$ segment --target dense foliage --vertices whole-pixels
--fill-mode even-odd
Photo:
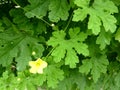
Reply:
[[[120,0],[1,0],[0,3],[0,90],[37,90],[37,88],[42,88],[46,90],[120,90],[120,12]],[[33,74],[29,72],[29,61],[40,58],[49,64],[44,69],[44,73],[40,74]]]

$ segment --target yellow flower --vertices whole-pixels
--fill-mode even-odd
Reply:
[[[43,61],[43,60],[39,58],[35,61],[29,61],[29,64],[31,67],[29,71],[32,73],[36,74],[37,73],[42,74],[43,72],[43,70],[46,66],[47,68],[47,62]]]

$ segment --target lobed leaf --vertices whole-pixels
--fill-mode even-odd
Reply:
[[[120,43],[120,28],[118,28],[116,33],[115,36],[115,40],[118,40]]]
[[[39,41],[38,39],[34,38],[28,36],[23,34],[24,35],[20,34],[16,34],[9,32],[3,32],[5,33],[0,33],[0,41],[1,39],[0,43],[1,47],[0,45],[0,50],[3,52],[0,52],[0,64],[4,65],[2,66],[7,66],[11,64],[12,64],[14,58],[17,63],[17,70],[24,70],[28,64],[28,61],[32,60],[31,55],[32,57],[32,50],[36,52],[40,51],[42,51],[37,54],[40,57],[42,54],[43,50],[44,50],[42,45],[38,43]],[[40,47],[35,50],[35,48],[33,47],[37,47],[35,46]],[[39,51],[36,51],[37,50]]]
[[[96,44],[100,44],[100,48],[101,50],[105,49],[106,45],[110,45],[110,42],[112,37],[110,33],[108,32],[104,32],[106,31],[102,30],[97,38],[96,43]]]
[[[89,16],[88,29],[91,29],[93,33],[93,34],[98,35],[100,32],[101,27],[102,23],[100,22],[103,22],[103,25],[105,29],[105,31],[112,31],[110,32],[114,33],[116,29],[116,25],[115,25],[117,21],[113,15],[110,14],[117,13],[118,11],[118,9],[117,8],[112,1],[108,0],[104,2],[104,0],[96,0],[94,1],[92,6],[89,7],[90,0],[75,0],[74,3],[79,7],[78,9],[74,11],[73,20],[74,21],[83,21],[87,16],[88,14],[90,17]]]
[[[49,65],[46,72],[47,77],[47,81],[48,87],[50,87],[55,88],[57,85],[59,80],[63,80],[64,76],[63,77],[64,72],[60,69],[53,65]]]
[[[83,42],[87,37],[88,36],[84,33],[79,31],[81,30],[78,28],[73,28],[75,29],[70,29],[69,31],[70,39],[66,40],[65,37],[65,32],[61,30],[62,31],[57,31],[53,32],[53,36],[49,39],[47,43],[55,48],[51,55],[54,57],[54,61],[56,62],[60,62],[61,60],[65,58],[65,64],[71,66],[69,67],[74,68],[76,67],[76,63],[80,62],[79,61],[77,54],[77,53],[80,54],[84,54],[82,55],[87,56],[89,55],[88,46],[84,43]]]
[[[49,15],[50,16],[48,16],[51,21],[53,22],[57,22],[61,19],[62,20],[67,20],[67,19],[69,15],[68,10],[69,12],[70,7],[69,9],[69,5],[67,1],[68,0],[50,0],[49,11],[50,9]]]
[[[48,10],[49,0],[28,0],[30,4],[31,5],[28,5],[24,8],[26,12],[26,14],[25,15],[29,18],[34,17],[41,18],[46,15]]]
[[[95,56],[90,59],[86,61],[83,61],[83,65],[81,66],[80,66],[79,70],[81,73],[85,73],[88,74],[90,72],[92,74],[94,82],[97,82],[100,77],[100,76],[102,73],[106,73],[107,69],[107,66],[109,63],[107,58],[106,55],[102,55],[99,57],[95,57]]]

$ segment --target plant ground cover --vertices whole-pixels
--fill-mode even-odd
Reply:
[[[0,90],[37,90],[38,88],[44,90],[120,90],[120,0],[0,0]]]

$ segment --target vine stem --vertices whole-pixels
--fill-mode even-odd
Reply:
[[[45,58],[47,59],[51,54],[53,51],[58,45],[56,45],[56,46],[52,48],[48,54],[47,54]]]
[[[65,28],[64,27],[64,31],[66,31],[72,19],[73,13],[73,11],[69,19]],[[58,45],[56,45],[56,46],[52,48],[48,54],[46,56],[47,59],[53,51]]]
[[[72,19],[73,13],[73,11],[69,19],[65,28],[64,29],[65,32],[69,26],[70,23]]]
[[[38,16],[36,16],[33,12],[32,14],[42,21],[47,24],[47,25],[52,27],[52,25],[45,20]],[[21,6],[15,1],[17,0],[12,0],[17,6]],[[27,12],[27,10],[21,7],[20,8]]]
[[[69,26],[70,23],[72,19],[73,13],[73,11],[69,19],[65,28],[64,29],[65,32]],[[54,27],[52,25],[45,20],[38,16],[36,17],[45,23],[49,26]],[[58,45],[56,45],[56,46],[52,48],[48,54],[46,56],[47,59],[53,51]],[[12,0],[16,5],[21,6],[15,1],[17,0]],[[27,10],[23,9],[25,8],[19,7],[22,9],[27,12]],[[36,16],[33,12],[32,14]]]

